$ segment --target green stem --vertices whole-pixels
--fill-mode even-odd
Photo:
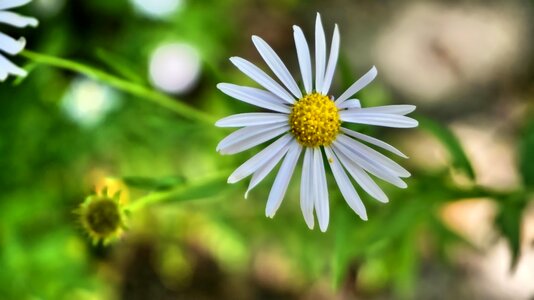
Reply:
[[[226,179],[229,173],[230,172],[226,170],[222,172],[218,172],[215,174],[206,178],[201,179],[192,183],[187,183],[179,186],[167,191],[155,192],[149,194],[136,200],[127,206],[127,210],[133,211],[144,207],[153,204],[182,197],[189,198],[184,195],[196,194],[190,198],[207,198],[213,196],[209,192],[211,185],[226,185]]]
[[[173,111],[187,119],[213,125],[216,120],[208,114],[180,102],[173,98],[150,89],[141,85],[134,83],[125,80],[102,71],[79,63],[64,59],[30,51],[24,50],[21,55],[37,63],[51,66],[83,74],[96,80],[102,81],[119,90],[153,102]]]

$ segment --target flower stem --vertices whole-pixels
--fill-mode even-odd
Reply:
[[[154,192],[138,199],[127,206],[127,210],[132,211],[142,208],[148,205],[170,200],[176,200],[180,201],[213,197],[220,195],[221,191],[227,186],[226,179],[229,171],[226,170],[191,183],[187,183],[166,191]]]
[[[102,81],[119,90],[153,102],[174,112],[187,119],[211,125],[215,123],[216,119],[206,113],[189,106],[173,98],[136,83],[133,83],[102,71],[80,63],[56,57],[25,50],[19,54],[37,63],[76,72],[82,74],[99,81]]]

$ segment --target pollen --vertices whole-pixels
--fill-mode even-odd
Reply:
[[[333,100],[326,96],[318,93],[311,93],[298,100],[293,107],[289,119],[291,131],[298,142],[305,147],[311,147],[328,146],[335,140],[340,130],[341,123],[338,110]]]

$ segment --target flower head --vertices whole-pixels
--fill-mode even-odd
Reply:
[[[119,201],[120,197],[120,193],[116,193],[112,196],[107,193],[109,192],[105,189],[101,194],[92,195],[86,198],[85,200],[76,211],[80,218],[83,227],[92,239],[94,244],[96,244],[101,241],[105,244],[107,244],[120,237],[126,228],[125,221],[126,217],[124,209]]]
[[[366,209],[346,172],[371,196],[382,202],[387,202],[388,198],[369,174],[402,188],[407,186],[401,178],[410,176],[409,172],[392,160],[369,146],[378,147],[405,158],[403,153],[383,141],[343,127],[343,122],[400,128],[417,127],[417,121],[405,116],[416,109],[414,105],[394,105],[364,108],[360,104],[360,100],[350,98],[370,83],[377,76],[377,69],[373,67],[336,99],[328,96],[338,59],[340,41],[339,28],[335,26],[329,56],[327,61],[326,39],[321,19],[318,13],[315,28],[315,80],[313,80],[311,56],[307,42],[302,31],[298,26],[294,26],[294,37],[304,90],[302,90],[279,57],[263,39],[253,35],[252,40],[260,54],[282,85],[253,64],[242,58],[232,56],[230,60],[236,67],[264,88],[260,89],[224,83],[218,85],[219,90],[232,97],[272,112],[236,114],[220,120],[215,124],[220,127],[243,127],[228,136],[219,143],[217,150],[223,154],[233,154],[244,151],[275,138],[275,141],[243,164],[230,175],[228,182],[232,184],[252,174],[247,193],[266,177],[283,158],[282,163],[268,197],[265,215],[273,217],[280,205],[300,156],[304,151],[300,193],[300,204],[305,221],[311,230],[314,226],[314,210],[321,230],[326,232],[329,221],[329,198],[323,156],[325,155],[341,193],[348,204],[363,220],[367,219]]]
[[[2,55],[2,53],[10,55],[15,55],[21,52],[24,48],[26,44],[26,40],[22,37],[16,40],[0,31],[0,81],[4,81],[9,75],[26,76],[27,72],[14,64]],[[9,9],[19,7],[31,2],[31,0],[0,0],[0,24],[5,24],[21,28],[29,26],[36,27],[38,23],[37,19],[29,17],[22,16],[16,13],[6,11]]]

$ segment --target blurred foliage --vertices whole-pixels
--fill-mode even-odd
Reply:
[[[520,168],[525,186],[531,191],[534,189],[534,165],[532,162],[532,156],[534,153],[534,122],[530,121],[526,126],[523,132],[523,136],[520,143],[520,147],[519,151],[520,155]]]
[[[437,123],[437,122],[425,117],[419,117],[418,120],[420,124],[421,129],[428,131],[440,140],[446,148],[452,159],[451,163],[453,167],[457,168],[465,173],[471,180],[475,179],[474,171],[468,158],[461,146],[459,141],[453,133],[446,127]]]
[[[233,156],[218,156],[214,147],[226,131],[191,121],[137,95],[117,91],[118,107],[108,112],[101,122],[91,127],[82,125],[65,111],[63,102],[73,80],[92,80],[73,72],[39,65],[19,57],[14,59],[19,63],[26,61],[30,77],[0,84],[0,189],[0,299],[155,299],[180,295],[191,298],[247,299],[254,298],[272,299],[297,298],[317,282],[330,282],[339,293],[363,290],[369,297],[382,293],[395,298],[413,299],[426,260],[448,261],[448,248],[457,244],[472,245],[442,222],[440,211],[445,204],[464,198],[487,197],[495,200],[499,207],[495,225],[510,243],[514,267],[520,258],[522,218],[534,183],[534,122],[526,126],[519,140],[520,168],[525,186],[513,191],[494,191],[474,184],[475,172],[458,139],[443,121],[419,111],[420,129],[437,138],[451,158],[450,165],[439,171],[414,168],[405,191],[379,183],[392,200],[386,205],[377,202],[356,187],[368,209],[369,221],[360,221],[344,202],[332,178],[328,177],[332,221],[327,234],[309,230],[303,221],[298,204],[299,172],[293,178],[283,204],[273,221],[264,217],[265,201],[274,178],[273,173],[244,200],[245,183],[226,185],[226,176],[256,150]],[[317,1],[215,1],[185,1],[181,9],[166,19],[151,19],[136,13],[129,1],[82,0],[58,0],[59,11],[49,14],[31,5],[21,11],[39,17],[41,23],[38,29],[24,31],[31,50],[80,62],[149,90],[147,70],[148,57],[158,44],[170,41],[184,41],[198,49],[202,58],[202,75],[195,89],[172,100],[205,111],[213,118],[247,110],[251,107],[222,95],[214,87],[219,82],[246,82],[245,76],[230,68],[227,57],[248,53],[249,30],[270,31],[278,28],[275,15],[290,16],[290,22],[309,24],[314,12],[322,7]],[[118,178],[125,185],[118,187],[131,205],[129,230],[123,240],[108,248],[93,246],[72,213],[86,196],[105,183],[107,178]],[[357,95],[367,106],[394,103],[395,95],[383,83],[377,82]],[[338,78],[342,87],[350,86],[358,74],[342,54]],[[450,169],[463,171],[470,178],[467,187],[456,183]],[[381,136],[397,132],[363,126],[353,128]],[[431,245],[432,255],[423,255],[420,244]],[[233,293],[218,286],[223,282],[234,289]],[[291,36],[289,26],[283,35]]]

